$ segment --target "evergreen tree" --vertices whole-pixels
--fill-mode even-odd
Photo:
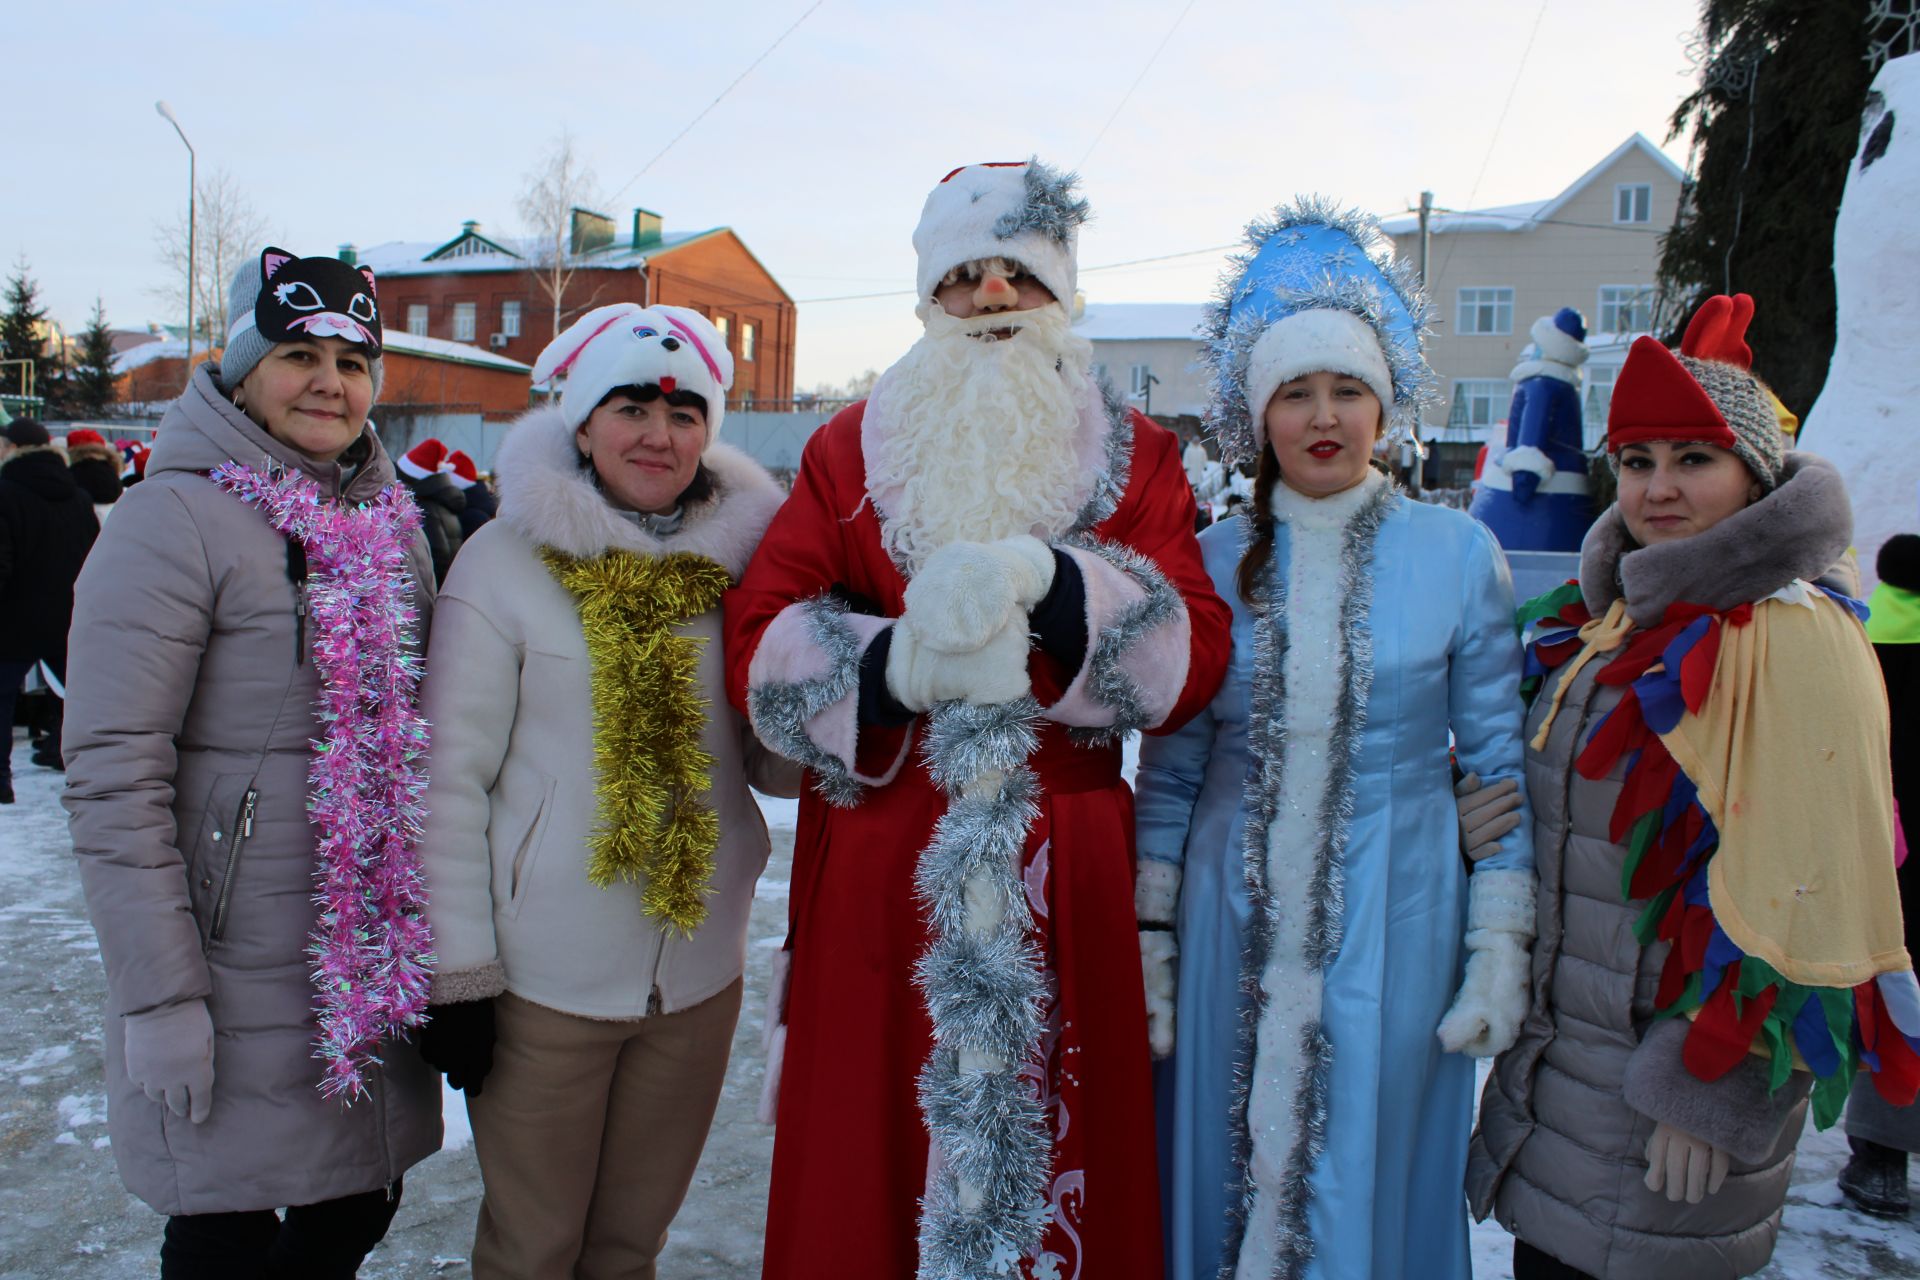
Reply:
[[[1661,321],[1676,342],[1697,301],[1715,292],[1744,292],[1753,295],[1757,309],[1748,335],[1756,370],[1794,412],[1804,416],[1822,388],[1834,346],[1836,314],[1831,251],[1833,230],[1873,69],[1868,61],[1872,0],[1703,0],[1698,40],[1701,69],[1698,88],[1679,105],[1671,120],[1670,139],[1691,131],[1690,177],[1677,224],[1662,240],[1659,292],[1663,302]]]
[[[41,328],[48,312],[38,305],[38,285],[29,275],[29,264],[23,258],[16,261],[13,275],[8,279],[5,297],[6,310],[0,317],[0,361],[29,360],[38,365],[42,358]],[[25,376],[19,365],[7,365],[0,377],[0,386],[12,391],[25,391]]]
[[[102,300],[98,299],[79,346],[79,359],[72,376],[74,408],[79,415],[90,418],[104,417],[115,404],[112,338],[107,325]]]

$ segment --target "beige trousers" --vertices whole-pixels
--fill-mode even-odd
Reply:
[[[472,1258],[475,1280],[651,1280],[670,1225],[689,1187],[719,1099],[743,989],[739,980],[709,1000],[680,1012],[627,1021],[592,1020],[559,1012],[507,994],[496,1000],[497,1038],[495,1064],[469,1111],[484,1187]]]

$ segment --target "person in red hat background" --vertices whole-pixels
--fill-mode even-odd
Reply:
[[[490,484],[480,476],[473,458],[462,450],[453,450],[447,455],[446,462],[451,480],[463,492],[464,504],[459,514],[463,538],[470,537],[497,514],[497,498]]]
[[[1498,1059],[1485,1088],[1466,1181],[1475,1216],[1494,1215],[1515,1237],[1515,1279],[1697,1280],[1753,1274],[1771,1257],[1804,1116],[1833,1125],[1861,1068],[1887,1103],[1908,1105],[1920,1084],[1920,998],[1905,945],[1896,883],[1887,701],[1844,556],[1852,538],[1852,512],[1837,470],[1813,454],[1784,452],[1776,412],[1744,340],[1753,302],[1744,295],[1707,300],[1675,353],[1645,336],[1635,342],[1615,384],[1606,437],[1619,497],[1585,537],[1579,579],[1521,609],[1536,626],[1526,669],[1537,685],[1527,728],[1527,773],[1539,877],[1532,1005],[1516,1044]]]
[[[446,444],[430,436],[397,458],[395,464],[398,476],[423,511],[423,526],[432,558],[437,585],[444,582],[447,573],[464,540],[465,532],[462,518],[466,504],[465,488],[456,480]]]
[[[88,494],[94,504],[96,516],[103,523],[123,490],[120,475],[122,464],[120,456],[100,433],[86,428],[69,431],[64,443],[70,471],[76,481]]]
[[[1203,568],[1176,437],[1128,408],[1092,371],[1092,347],[1070,330],[1078,228],[1088,214],[1071,178],[1036,161],[957,168],[930,193],[914,236],[923,337],[878,380],[869,399],[844,411],[809,440],[795,487],[726,607],[731,692],[767,745],[808,767],[792,873],[789,983],[772,1032],[777,1123],[764,1269],[769,1280],[818,1276],[1159,1276],[1161,1254],[1144,984],[1134,909],[1132,796],[1120,773],[1122,734],[1176,730],[1213,696],[1226,666],[1229,616]]]

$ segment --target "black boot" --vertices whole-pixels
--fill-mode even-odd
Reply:
[[[0,804],[12,804],[16,802],[15,794],[12,781],[10,776],[0,776]]]
[[[1906,1218],[1911,1210],[1908,1185],[1908,1157],[1906,1152],[1859,1138],[1848,1138],[1853,1155],[1838,1177],[1838,1185],[1849,1204],[1863,1213],[1880,1218]]]

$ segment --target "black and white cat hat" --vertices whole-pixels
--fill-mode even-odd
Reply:
[[[229,299],[230,326],[219,369],[222,382],[231,389],[277,344],[310,338],[338,337],[363,345],[369,357],[376,399],[382,374],[382,328],[373,271],[326,256],[301,257],[270,245],[235,277]]]

